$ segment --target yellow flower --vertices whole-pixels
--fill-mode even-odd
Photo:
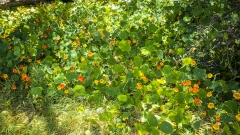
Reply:
[[[142,87],[141,83],[137,83],[137,89],[140,90],[142,89]]]
[[[82,56],[81,59],[81,61],[85,61],[85,57]]]
[[[65,60],[69,57],[67,55],[64,55],[63,59]]]
[[[196,65],[196,61],[194,60],[191,61],[191,66],[195,66]]]
[[[206,110],[205,112],[204,110],[202,113],[203,116],[206,116],[207,114]]]
[[[234,98],[238,100],[240,99],[240,93],[239,92],[235,92],[233,95]]]
[[[164,63],[162,62],[160,62],[160,66],[164,66]]]
[[[212,92],[208,92],[207,95],[207,97],[211,97],[212,96]]]
[[[100,79],[100,83],[102,84],[106,82],[105,81],[104,79]]]
[[[65,89],[67,90],[64,90],[64,93],[67,94],[69,93],[69,90]]]
[[[208,73],[207,76],[208,78],[212,78],[214,76],[210,73]]]
[[[219,124],[217,123],[216,123],[212,126],[214,130],[219,130],[220,128]]]
[[[88,56],[91,57],[93,56],[93,53],[92,52],[88,52]]]
[[[76,46],[77,44],[75,41],[71,43],[73,45],[71,46]]]
[[[240,113],[236,115],[235,118],[239,121],[240,121]]]
[[[99,82],[98,80],[94,80],[94,82],[97,86]]]
[[[173,92],[179,92],[179,89],[175,87],[173,90],[175,91]]]
[[[212,109],[213,107],[214,109],[214,103],[208,103],[208,108]]]
[[[83,47],[86,48],[87,46],[87,44],[84,44]]]
[[[8,77],[8,75],[7,74],[3,74],[2,78],[5,79],[9,78]]]

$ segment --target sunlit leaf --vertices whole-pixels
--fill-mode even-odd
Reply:
[[[84,96],[86,94],[85,89],[85,87],[81,85],[76,85],[73,89],[73,93],[78,96]]]
[[[166,134],[169,134],[173,132],[173,128],[171,124],[169,122],[165,121],[163,121],[160,125],[159,127],[162,132]]]

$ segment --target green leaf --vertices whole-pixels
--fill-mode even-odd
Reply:
[[[162,70],[162,71],[167,77],[172,71],[172,69],[170,65],[164,65],[163,69]]]
[[[109,121],[113,119],[113,114],[110,112],[105,112],[101,114],[100,113],[99,119],[104,122],[105,122]]]
[[[184,103],[185,99],[185,94],[180,92],[176,94],[175,98],[178,104],[179,103],[181,103],[179,104]]]
[[[72,81],[78,77],[78,74],[74,72],[70,72],[66,73],[66,78],[68,81]]]
[[[162,132],[166,134],[169,134],[173,132],[173,128],[171,124],[169,122],[165,121],[163,121],[160,125],[159,127]]]
[[[12,66],[12,62],[13,61],[9,60],[6,66],[9,68],[13,67]]]
[[[160,134],[158,130],[156,128],[152,127],[150,132],[151,134],[152,135],[159,135]]]
[[[127,40],[123,40],[119,42],[119,47],[121,50],[122,51],[129,52],[131,49],[131,47]]]
[[[203,11],[202,7],[198,6],[194,8],[193,13],[194,16],[198,16],[202,14],[203,12]]]
[[[42,92],[40,88],[41,87],[33,87],[32,89],[31,87],[30,94],[34,95],[39,96],[43,93]]]
[[[162,50],[158,50],[158,58],[162,60],[163,58],[163,51]]]
[[[9,89],[11,88],[11,84],[9,82],[5,82],[5,86],[8,90]]]
[[[238,123],[236,122],[233,123],[233,128],[235,129],[237,134],[240,134],[240,127]]]
[[[200,79],[204,80],[206,77],[206,70],[205,69],[195,68],[194,67],[193,73],[193,77],[196,79],[200,80]]]
[[[16,46],[15,46],[13,50],[14,51],[14,55],[19,57],[21,55],[20,50],[20,48]]]
[[[65,81],[65,76],[63,75],[57,75],[54,79],[54,83],[57,84],[63,83],[64,79]]]
[[[31,42],[33,42],[34,43],[38,41],[38,35],[34,34],[33,35],[32,34],[30,38]]]
[[[43,64],[47,64],[51,65],[54,59],[52,59],[54,58],[50,56],[46,56],[42,62]]]
[[[114,68],[115,72],[116,72],[120,73],[124,71],[124,69],[125,69],[123,65],[119,64],[117,65],[115,65]]]
[[[113,87],[111,88],[110,88],[106,90],[106,94],[107,94],[111,96],[116,96],[119,92],[120,94],[120,89],[117,87]]]
[[[120,39],[123,39],[124,40],[128,38],[128,35],[126,31],[121,31],[119,35]]]
[[[203,89],[200,88],[198,93],[196,93],[199,98],[205,98],[207,94],[207,92]]]
[[[181,123],[183,119],[183,115],[181,113],[177,112],[177,114],[173,117],[175,122],[177,123]]]
[[[226,112],[231,113],[237,113],[238,111],[238,106],[236,102],[231,100],[228,100],[230,101],[226,101],[223,105],[223,108]]]
[[[187,57],[182,60],[182,64],[186,66],[190,65],[192,61],[192,59],[188,57]]]
[[[128,95],[126,95],[120,94],[122,95],[118,95],[118,97],[117,97],[120,102],[127,102],[128,97],[126,96]]]
[[[15,80],[13,81],[18,81],[19,80],[19,76],[15,74],[11,76],[11,79]]]
[[[147,120],[150,126],[157,127],[158,126],[158,122],[156,118],[153,114],[149,113],[147,116]]]
[[[109,65],[115,65],[116,63],[116,61],[113,56],[110,56],[110,57],[107,62],[108,62]]]
[[[86,94],[85,89],[85,87],[81,85],[76,85],[73,89],[74,94],[76,94],[78,96],[84,96]]]
[[[149,51],[145,48],[141,48],[141,54],[146,55],[150,55],[151,52]]]
[[[222,113],[220,116],[221,121],[222,121],[227,123],[232,121],[234,119],[232,117],[225,113]]]
[[[201,120],[199,120],[193,123],[193,127],[196,131],[197,130],[200,128],[200,124]]]
[[[154,32],[158,29],[157,28],[154,24],[150,24],[148,28],[148,29],[150,32]]]
[[[235,81],[229,81],[228,84],[228,86],[230,90],[234,90],[239,88],[239,83]]]
[[[139,56],[135,56],[134,58],[134,62],[136,66],[141,66],[143,61],[143,59]]]
[[[37,54],[37,49],[33,48],[29,48],[29,52],[32,56],[36,56]]]

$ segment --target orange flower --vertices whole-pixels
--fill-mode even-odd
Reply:
[[[12,48],[12,46],[8,46],[8,50],[11,50]]]
[[[161,68],[161,66],[159,64],[157,67],[157,70],[160,70]]]
[[[185,81],[182,81],[181,84],[183,86],[187,85],[186,84]]]
[[[45,45],[46,44],[42,45],[42,49],[46,49],[48,47]]]
[[[47,31],[49,34],[51,32],[50,28],[48,28]]]
[[[199,92],[199,89],[197,87],[193,87],[192,91],[195,93]]]
[[[39,60],[36,61],[38,62],[36,63],[41,64],[41,61]]]
[[[93,53],[92,52],[88,52],[88,56],[91,57],[93,56]]]
[[[113,38],[111,41],[111,44],[114,44],[115,42],[115,40]]]
[[[198,84],[194,84],[193,88],[194,87],[199,88],[199,85]]]
[[[188,86],[190,86],[191,85],[191,81],[190,80],[186,80],[185,84]]]
[[[20,61],[21,61],[25,58],[22,56],[19,57]]]
[[[59,41],[60,40],[55,40],[53,41],[57,44]]]
[[[15,84],[13,84],[11,88],[12,90],[16,90],[16,88],[17,88]]]
[[[19,73],[17,69],[13,69],[13,73],[16,74],[18,74]]]
[[[26,80],[27,76],[28,78],[27,74],[22,74],[21,79],[22,80]]]
[[[58,90],[59,90],[63,89],[66,85],[63,83],[62,83],[58,86]]]
[[[38,19],[36,19],[35,22],[38,23],[41,21]]]
[[[26,77],[25,81],[29,83],[31,82],[30,78],[28,77]]]
[[[22,64],[18,67],[21,69],[25,68],[24,67]]]
[[[220,122],[220,117],[218,116],[216,116],[215,120],[217,121],[215,122]]]
[[[140,90],[142,89],[142,87],[141,83],[137,83],[137,89]]]
[[[84,77],[82,76],[78,76],[78,80],[81,82],[85,81],[84,80]]]
[[[198,104],[202,101],[198,98],[196,98],[194,101],[194,103]]]
[[[43,36],[45,39],[49,37],[47,36],[49,35],[45,34]]]

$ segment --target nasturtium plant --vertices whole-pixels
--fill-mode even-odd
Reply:
[[[34,105],[44,105],[48,98],[58,99],[62,96],[76,97],[91,107],[105,106],[105,110],[98,114],[98,118],[89,120],[90,125],[97,125],[108,132],[102,134],[149,134],[233,134],[239,134],[239,123],[240,117],[239,110],[240,90],[239,86],[240,66],[238,59],[240,55],[239,51],[239,17],[240,11],[235,2],[206,1],[202,0],[194,1],[172,1],[158,2],[149,0],[133,1],[92,1],[78,1],[66,4],[58,1],[54,3],[43,3],[37,6],[21,7],[16,7],[16,10],[10,9],[0,9],[0,93],[17,94],[29,98],[33,97]],[[75,109],[82,113],[89,113],[87,107]],[[83,130],[88,130],[85,126]]]

